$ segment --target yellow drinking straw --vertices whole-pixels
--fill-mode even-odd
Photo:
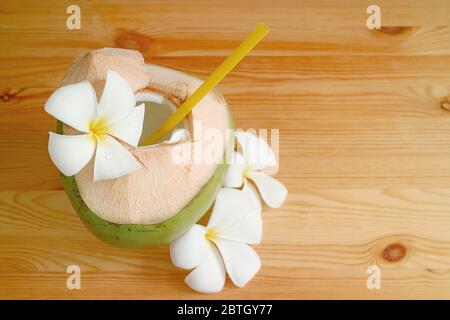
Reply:
[[[262,40],[269,31],[268,27],[264,23],[259,23],[257,27],[235,50],[197,89],[193,94],[189,96],[174,113],[163,123],[161,127],[154,132],[151,136],[143,140],[142,145],[149,145],[157,142],[175,128],[201,100],[205,96],[213,89],[214,89],[219,82],[224,79],[227,74],[232,71],[237,64]]]

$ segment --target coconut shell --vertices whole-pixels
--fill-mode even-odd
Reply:
[[[226,164],[222,163],[228,151],[233,149],[232,133],[228,129],[233,128],[233,122],[227,103],[221,94],[213,90],[195,107],[189,117],[190,130],[192,139],[176,144],[161,143],[156,145],[134,148],[127,146],[129,150],[144,167],[131,174],[112,180],[93,181],[93,169],[94,157],[75,177],[63,177],[65,188],[75,208],[88,227],[99,237],[111,243],[128,246],[167,243],[180,235],[206,212],[212,203],[226,169]],[[127,80],[136,92],[150,91],[165,96],[177,105],[181,104],[201,84],[201,80],[181,72],[155,65],[147,65],[142,69],[140,54],[129,50],[101,49],[83,56],[69,69],[65,84],[86,79],[97,85],[96,90],[102,89],[108,68],[117,71]],[[192,154],[192,160],[202,156],[205,148],[220,146],[221,150],[212,163],[173,163],[173,150],[181,143]],[[222,135],[218,142],[202,135],[209,129],[214,129]],[[59,131],[67,133],[72,129],[61,125]],[[127,63],[125,68],[121,63]]]

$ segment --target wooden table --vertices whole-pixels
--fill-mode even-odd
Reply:
[[[73,1],[2,1],[0,7],[0,298],[307,298],[450,298],[450,110],[450,74],[450,0],[375,1],[381,8],[382,29],[368,31],[366,7],[374,1],[244,1],[132,1],[75,1],[81,7],[81,30],[67,30],[66,25],[66,7]],[[238,127],[280,128],[280,170],[278,177],[289,189],[289,197],[281,209],[264,208],[264,241],[256,249],[262,260],[262,269],[249,285],[239,290],[228,281],[221,294],[205,295],[192,292],[183,282],[186,272],[171,265],[167,246],[140,250],[117,249],[102,243],[86,230],[71,207],[47,152],[48,131],[55,128],[55,120],[44,112],[43,105],[50,93],[59,86],[64,72],[75,57],[84,51],[104,47],[120,47],[140,50],[147,61],[182,70],[205,77],[218,65],[259,21],[263,21],[272,29],[265,41],[220,84],[220,89],[229,101]],[[80,290],[68,290],[66,268],[73,264],[79,265],[82,272]],[[368,267],[375,264],[381,269],[381,289],[369,290],[366,284]]]

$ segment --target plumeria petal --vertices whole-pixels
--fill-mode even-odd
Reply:
[[[96,106],[97,102],[95,92],[89,81],[83,81],[78,83],[67,85],[60,88],[53,92],[46,102],[45,107],[45,111],[66,124],[80,131],[88,133],[91,121],[95,119],[96,115]]]
[[[225,282],[225,268],[220,255],[216,248],[211,244],[209,251],[205,258],[185,279],[186,284],[194,290],[205,293],[210,293],[219,292],[223,289]]]
[[[260,214],[262,213],[262,209],[261,200],[257,190],[255,188],[252,183],[251,183],[247,180],[245,180],[243,189],[241,190],[248,195],[251,201],[251,209],[255,212]]]
[[[229,240],[237,241],[252,244],[259,244],[261,241],[263,230],[261,201],[255,188],[247,181],[246,181],[242,190],[250,199],[251,205],[246,215],[237,223],[227,228],[220,230],[219,238]]]
[[[141,166],[129,151],[119,143],[116,139],[104,133],[97,142],[97,145],[94,168],[94,181],[112,179],[128,174],[140,168]]]
[[[213,229],[213,232],[220,234],[224,230],[233,226],[237,223],[239,223],[243,216],[245,216],[250,208],[251,203],[247,195],[240,190],[228,188],[221,188],[217,194],[214,207],[207,227],[209,229]]]
[[[198,266],[210,253],[211,244],[205,237],[206,231],[206,227],[196,224],[194,224],[188,231],[170,244],[170,253],[173,264],[179,268],[190,269]]]
[[[230,159],[230,164],[228,169],[224,177],[223,184],[226,187],[237,188],[241,187],[244,179],[243,177],[243,173],[246,165],[244,157],[238,152],[232,152]]]
[[[144,120],[145,108],[145,103],[133,108],[132,110],[125,118],[110,125],[108,133],[121,140],[129,144],[134,147],[137,147],[142,133],[143,124]]]
[[[49,136],[48,151],[53,162],[62,173],[67,176],[71,176],[79,172],[89,161],[92,157],[95,151],[96,143],[95,139],[90,135],[60,135],[49,131]]]
[[[243,153],[243,155],[249,165],[251,166],[252,170],[260,170],[266,168],[275,167],[277,166],[277,162],[273,151],[267,143],[262,137],[246,132],[240,131],[236,131],[235,134]]]
[[[105,84],[101,98],[98,107],[98,119],[104,121],[108,124],[112,124],[125,118],[132,110],[136,103],[133,91],[125,79],[122,78],[119,73],[111,70],[108,70]]]
[[[284,201],[288,193],[286,187],[280,182],[274,178],[266,174],[259,172],[254,171],[247,173],[247,177],[253,181],[257,187],[264,201],[269,207],[276,208],[280,207]]]
[[[254,277],[261,267],[261,262],[259,257],[251,247],[243,243],[239,242],[217,239],[214,242],[219,250],[226,268],[227,272],[234,284],[240,287],[244,286]]]

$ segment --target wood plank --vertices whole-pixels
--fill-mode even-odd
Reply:
[[[103,47],[118,47],[138,50],[149,59],[160,57],[184,57],[213,56],[226,57],[239,43],[245,35],[219,28],[206,30],[201,26],[194,26],[189,29],[174,28],[171,24],[164,28],[141,27],[101,29],[101,37],[97,28],[92,25],[84,26],[82,31],[59,30],[59,28],[40,30],[35,28],[32,32],[28,30],[0,31],[0,38],[3,43],[3,49],[0,53],[0,58],[19,58],[62,57],[71,59],[84,52]],[[255,56],[301,56],[358,55],[369,56],[373,55],[392,56],[450,55],[450,27],[385,27],[380,30],[369,31],[364,24],[359,27],[342,27],[330,34],[328,26],[318,28],[315,24],[292,30],[275,25],[266,40],[257,47],[250,55]],[[241,29],[250,28],[244,24]],[[61,24],[61,17],[57,23]]]
[[[282,298],[315,298],[319,297],[360,298],[418,298],[422,297],[450,298],[450,271],[448,267],[450,263],[450,214],[450,189],[359,189],[339,190],[327,189],[322,190],[305,190],[291,194],[285,206],[278,210],[264,209],[264,239],[262,244],[255,247],[263,262],[262,270],[248,286],[240,290],[228,282],[224,293],[208,296],[193,293],[182,283],[186,272],[172,267],[166,246],[146,249],[125,250],[111,247],[97,240],[84,227],[72,209],[64,193],[60,191],[0,192],[0,256],[2,260],[0,267],[0,298],[124,298],[261,298],[270,293]],[[71,264],[78,264],[82,271],[82,289],[72,291],[65,288],[66,267]],[[366,268],[373,264],[379,265],[382,272],[382,289],[378,291],[366,289]],[[398,254],[398,248],[405,248],[404,256]]]
[[[128,1],[125,6],[121,0],[115,0],[107,2],[89,1],[78,1],[79,6],[86,15],[96,17],[91,23],[100,28],[110,25],[115,26],[121,25],[137,27],[153,26],[156,30],[166,23],[172,25],[175,20],[177,26],[184,30],[188,30],[195,25],[201,25],[215,27],[222,30],[230,30],[246,34],[245,29],[241,29],[242,25],[251,26],[260,21],[264,21],[268,24],[283,26],[288,30],[299,29],[304,25],[328,25],[332,28],[346,26],[365,26],[367,17],[366,8],[373,3],[367,0],[346,0],[345,3],[333,0],[316,1],[312,0],[303,0],[301,4],[288,0],[280,0],[275,4],[270,0],[259,0],[256,6],[254,2],[244,2],[237,0],[230,0],[225,3],[219,0],[182,0],[172,1],[158,0],[149,2],[136,0]],[[408,0],[391,1],[387,0],[381,0],[376,2],[382,10],[383,26],[449,26],[448,11],[450,6],[448,0],[416,0],[413,4]],[[50,24],[58,19],[64,19],[61,24],[56,24],[61,30],[65,28],[66,7],[73,3],[67,0],[46,2],[37,4],[32,0],[12,1],[2,1],[1,12],[6,18],[4,25],[6,29],[30,29],[29,21],[48,21]],[[38,24],[41,30],[47,27],[43,24]]]
[[[394,82],[399,84],[415,86],[422,85],[449,85],[450,56],[376,56],[369,58],[362,56],[305,56],[287,57],[247,57],[222,83],[221,88],[232,83],[244,87],[257,82],[260,89],[284,90],[291,89],[299,89],[303,86],[313,86],[312,81],[317,81],[316,85],[327,86],[330,90],[335,87],[351,86],[356,87],[361,84],[370,84],[384,89]],[[43,58],[0,58],[0,63],[4,76],[0,80],[0,88],[54,88],[60,86],[63,75],[75,58]],[[206,78],[224,59],[220,57],[162,57],[146,59],[147,63],[154,63],[191,73]]]

